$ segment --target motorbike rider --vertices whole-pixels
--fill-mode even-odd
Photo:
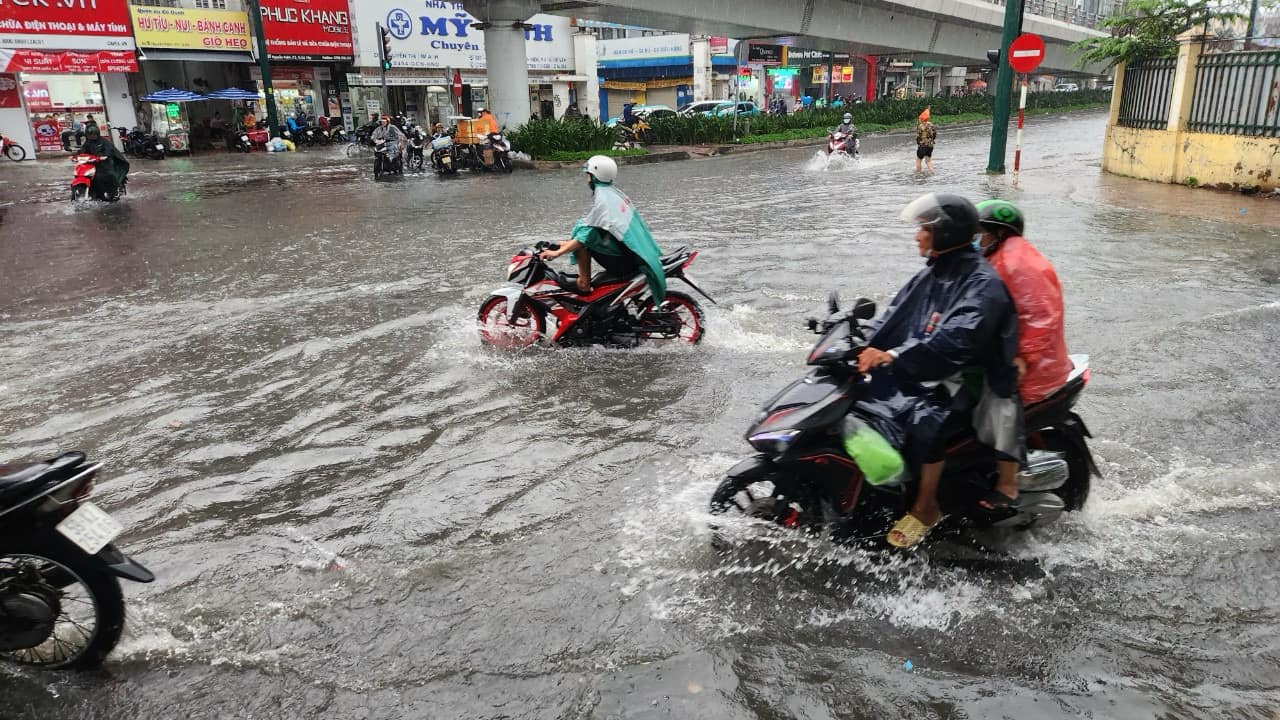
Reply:
[[[1009,201],[994,199],[978,203],[979,223],[982,234],[978,242],[979,249],[1002,279],[1014,303],[1018,317],[1019,335],[1015,364],[1018,374],[1020,400],[1027,405],[1041,401],[1065,384],[1073,367],[1067,353],[1064,332],[1064,306],[1061,286],[1053,266],[1023,237],[1025,222],[1022,212]],[[1011,506],[1018,496],[1017,463],[1002,459],[998,464],[999,476],[995,488],[978,504],[989,510],[1000,510]]]
[[[92,185],[93,190],[104,195],[109,195],[125,184],[130,164],[119,150],[109,141],[103,138],[98,125],[85,125],[85,140],[78,152],[107,158],[97,163]]]
[[[404,140],[404,136],[401,130],[392,123],[390,116],[384,114],[380,118],[378,127],[372,132],[371,139],[375,145],[380,141],[384,141],[387,160],[392,163],[400,156],[401,144]]]
[[[571,239],[561,244],[559,250],[542,250],[541,258],[548,261],[568,253],[575,253],[571,259],[578,267],[577,287],[582,294],[591,293],[591,270],[593,257],[612,276],[629,277],[638,271],[645,275],[655,305],[660,304],[667,288],[661,262],[661,251],[629,198],[614,186],[618,173],[618,166],[611,157],[597,155],[590,158],[583,168],[593,195],[593,204],[589,213],[575,224]]]
[[[491,134],[498,133],[500,130],[495,118],[487,108],[482,108],[479,113],[476,123],[475,128],[480,137],[485,137]]]
[[[432,126],[430,134],[432,139],[437,139],[446,136],[447,132],[441,122],[437,122]]]
[[[870,335],[868,346],[858,357],[858,372],[887,368],[893,373],[875,373],[861,407],[894,422],[904,433],[900,439],[913,465],[919,466],[919,487],[912,509],[895,523],[886,540],[900,549],[915,546],[943,517],[937,498],[947,436],[967,424],[966,411],[973,408],[979,398],[1002,435],[989,441],[1000,459],[1021,461],[1023,451],[1015,365],[1018,338],[1017,313],[1001,279],[972,246],[980,216],[972,203],[959,195],[939,193],[922,196],[903,209],[902,218],[919,225],[915,237],[921,255],[929,259],[926,268],[917,273],[897,295]]]
[[[847,136],[846,143],[848,153],[852,155],[856,150],[857,136],[857,129],[853,122],[853,118],[851,113],[845,113],[842,119],[842,123],[834,129],[834,133],[841,133]]]

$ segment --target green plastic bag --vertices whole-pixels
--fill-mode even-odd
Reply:
[[[867,481],[875,486],[901,482],[905,466],[902,456],[882,435],[859,419],[849,416],[842,423],[843,448],[862,471]]]

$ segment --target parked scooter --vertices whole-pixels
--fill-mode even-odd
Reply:
[[[127,193],[127,177],[117,185],[114,180],[104,176],[98,177],[98,164],[110,159],[104,156],[80,153],[69,158],[75,165],[75,174],[71,183],[71,201],[76,202],[87,198],[114,203]]]
[[[126,133],[125,128],[119,128],[120,137],[125,153],[131,156],[157,160],[165,159],[167,152],[167,145],[157,134],[144,132],[141,128],[135,127]]]
[[[6,157],[16,162],[20,162],[26,158],[26,151],[23,147],[4,135],[0,133],[0,152]]]
[[[125,623],[125,604],[119,578],[147,584],[156,579],[149,570],[120,551],[112,542],[123,530],[120,524],[88,500],[100,464],[87,462],[84,453],[69,452],[46,461],[25,466],[0,468],[0,655],[17,663],[50,669],[82,669],[99,665],[117,644]]]
[[[510,156],[511,144],[506,138],[504,132],[487,134],[487,148],[492,151],[492,163],[490,168],[508,173],[512,172],[513,168]]]

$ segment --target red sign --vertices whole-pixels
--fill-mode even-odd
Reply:
[[[267,50],[271,59],[324,60],[350,59],[354,56],[348,0],[261,0],[260,5]]]
[[[7,72],[76,73],[121,72],[138,72],[137,58],[133,51],[104,51],[85,53],[68,51],[60,53],[31,50],[0,50],[0,71]]]
[[[0,74],[0,109],[17,108],[22,108],[22,98],[16,74],[9,74]]]
[[[108,49],[127,50],[135,48],[127,0],[26,0],[18,2],[0,2],[0,45],[11,48],[16,47],[65,50],[95,50]]]
[[[462,77],[461,76],[460,71],[455,70],[452,79],[452,88],[454,96],[460,97],[462,93],[463,87]]]
[[[1028,73],[1032,71],[1042,63],[1045,53],[1045,43],[1040,36],[1029,33],[1024,33],[1015,39],[1009,47],[1009,52],[1008,62],[1013,70],[1020,73]]]
[[[50,112],[54,110],[47,82],[41,81],[31,81],[23,84],[23,95],[26,101],[27,108],[29,113]]]
[[[52,118],[33,120],[32,124],[36,140],[37,150],[57,151],[62,149],[61,140],[61,128],[59,122]]]
[[[709,41],[709,50],[712,55],[723,55],[728,54],[729,40],[727,37],[710,36]]]

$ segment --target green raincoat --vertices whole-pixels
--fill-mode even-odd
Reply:
[[[593,204],[591,211],[574,226],[573,237],[593,252],[613,256],[622,254],[619,242],[636,254],[642,262],[639,270],[645,275],[655,303],[660,303],[665,295],[666,284],[661,262],[661,251],[644,222],[636,211],[630,199],[610,184],[597,181],[595,185]]]

